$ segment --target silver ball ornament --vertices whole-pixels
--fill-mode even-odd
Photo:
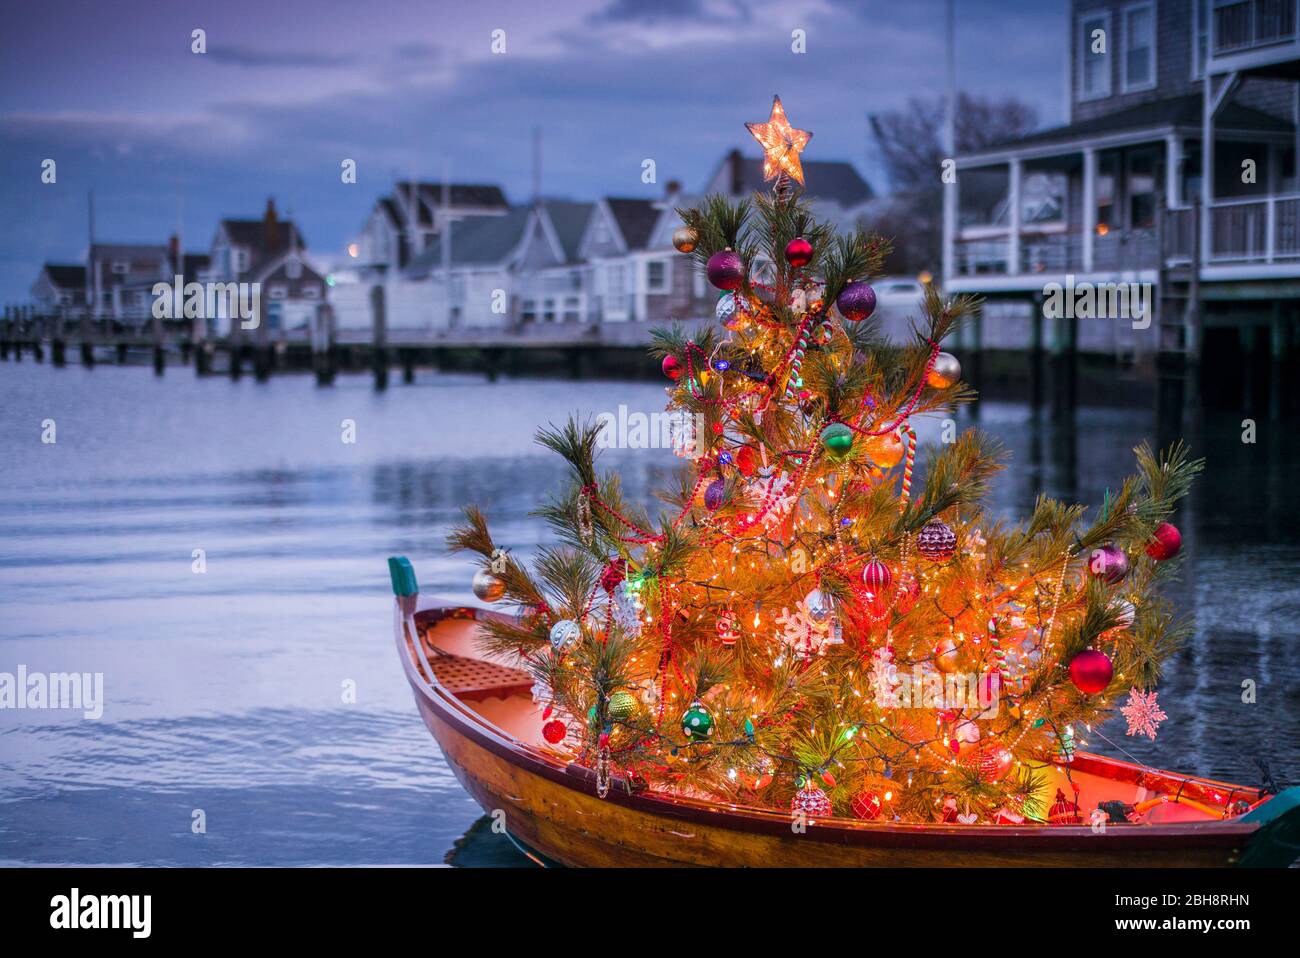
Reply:
[[[927,376],[927,384],[933,388],[938,389],[948,388],[960,381],[961,377],[961,366],[956,357],[949,353],[941,352],[936,355],[935,363]]]
[[[504,581],[485,569],[480,569],[473,577],[471,587],[477,598],[486,602],[494,602],[498,600],[504,595],[506,587]]]
[[[571,646],[578,642],[581,637],[581,627],[577,621],[565,619],[555,623],[550,630],[549,639],[553,649],[558,652],[564,652]]]

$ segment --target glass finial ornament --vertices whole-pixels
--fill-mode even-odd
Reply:
[[[681,724],[683,732],[690,740],[698,742],[706,741],[713,736],[715,725],[713,716],[709,708],[696,699],[683,714]]]
[[[787,119],[779,96],[774,96],[769,120],[765,123],[746,123],[746,127],[764,150],[764,163],[763,172],[765,180],[776,179],[783,174],[803,185],[804,179],[799,155],[811,138],[812,133],[794,128]]]
[[[506,587],[504,581],[486,569],[480,569],[474,575],[472,581],[472,590],[478,599],[488,602],[494,602],[498,600],[504,595]]]
[[[563,652],[579,641],[581,634],[581,627],[578,622],[568,619],[564,619],[555,623],[549,631],[549,640],[553,649],[558,652]]]
[[[672,243],[676,250],[684,254],[693,252],[698,243],[698,234],[695,229],[687,225],[682,225],[675,230],[672,236]]]

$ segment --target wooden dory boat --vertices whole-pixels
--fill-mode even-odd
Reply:
[[[1153,805],[1144,824],[1109,824],[1098,833],[1089,826],[900,824],[836,818],[811,821],[803,834],[794,834],[789,815],[762,808],[710,802],[654,791],[633,792],[616,776],[606,798],[597,797],[594,771],[571,762],[567,753],[540,739],[540,708],[532,701],[530,675],[482,658],[476,649],[477,622],[502,615],[487,610],[421,603],[411,564],[404,558],[390,559],[395,595],[395,634],[398,654],[421,715],[460,782],[487,812],[503,811],[511,838],[549,860],[570,866],[1086,866],[1287,866],[1300,857],[1300,786],[1263,800],[1261,790],[1170,773],[1079,751],[1070,767],[1071,780],[1081,786],[1079,806],[1085,813],[1106,799],[1135,803],[1166,795],[1174,800]],[[1241,799],[1256,807],[1238,817],[1224,818],[1223,810]]]

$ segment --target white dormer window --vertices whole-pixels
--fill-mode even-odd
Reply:
[[[232,252],[232,261],[234,272],[241,273],[247,271],[249,267],[249,255],[247,250],[243,249],[234,249]]]
[[[302,298],[307,299],[318,299],[320,296],[320,288],[318,285],[311,284],[301,287],[300,293]]]
[[[284,299],[287,294],[287,290],[284,284],[277,283],[269,285],[268,294],[271,299]]]
[[[1077,49],[1078,75],[1077,80],[1078,100],[1083,101],[1108,98],[1111,93],[1110,53],[1114,39],[1111,35],[1109,11],[1082,15],[1078,21]]]
[[[1156,85],[1155,56],[1155,12],[1153,3],[1147,2],[1129,6],[1123,9],[1123,91],[1130,92],[1153,89]]]

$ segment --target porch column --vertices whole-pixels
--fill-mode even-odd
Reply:
[[[1010,160],[1009,167],[1009,212],[1010,232],[1008,248],[1008,275],[1016,275],[1020,273],[1021,219],[1021,196],[1022,162],[1018,157]]]
[[[1201,263],[1209,263],[1211,256],[1211,232],[1213,193],[1214,161],[1214,129],[1215,99],[1212,78],[1207,74],[1203,82],[1203,114],[1202,137],[1201,186],[1201,201],[1202,209],[1200,238]]]
[[[942,247],[942,283],[945,288],[956,277],[955,251],[954,246],[958,205],[958,185],[955,178],[953,183],[942,183],[943,194]]]
[[[1182,162],[1183,142],[1181,137],[1176,134],[1169,134],[1166,139],[1166,209],[1175,209],[1182,206],[1181,178],[1180,173]]]
[[[1095,148],[1086,148],[1083,152],[1083,186],[1082,259],[1082,268],[1084,273],[1090,273],[1094,267],[1094,244],[1096,232],[1097,205],[1096,198],[1097,156]]]

